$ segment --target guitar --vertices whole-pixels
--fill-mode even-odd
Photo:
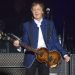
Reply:
[[[24,47],[25,49],[27,49],[28,51],[31,51],[34,52],[34,54],[35,54],[36,58],[39,62],[47,64],[49,68],[54,68],[57,67],[58,64],[58,65],[61,59],[61,56],[59,52],[55,50],[50,51],[46,48],[43,47],[38,49],[35,49],[27,45],[20,40],[21,39],[16,36],[14,34],[10,34],[10,36],[8,35],[8,40],[10,40],[10,41],[19,40],[20,43],[20,46]],[[10,37],[11,36],[11,37]]]

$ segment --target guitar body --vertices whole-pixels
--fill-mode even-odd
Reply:
[[[53,68],[57,66],[59,64],[61,57],[60,53],[59,52],[54,50],[52,51],[48,51],[48,49],[46,48],[41,48],[38,50],[38,54],[36,54],[36,58],[39,62],[43,62],[47,64],[49,67],[49,68]]]

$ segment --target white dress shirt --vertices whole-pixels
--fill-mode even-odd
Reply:
[[[36,23],[38,28],[39,28],[38,35],[38,41],[37,48],[45,47],[46,49],[46,46],[43,36],[41,28],[41,22],[44,20],[42,19],[41,18],[39,22],[38,20],[34,19],[35,23]]]

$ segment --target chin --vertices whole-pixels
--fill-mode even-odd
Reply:
[[[35,19],[40,19],[40,17],[35,17]]]

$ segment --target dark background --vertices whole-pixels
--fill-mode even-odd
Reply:
[[[50,19],[52,19],[54,21],[58,36],[59,35],[61,35],[62,39],[64,39],[64,43],[69,51],[74,51],[75,49],[75,1],[71,0],[41,0],[45,5],[46,7],[44,8],[50,8],[50,12],[49,15]],[[32,2],[36,0],[0,0],[0,30],[1,30],[6,33],[13,33],[19,36],[23,35],[22,34],[22,26],[23,22],[25,22],[31,19],[31,14],[30,7]],[[46,14],[46,11],[45,12]]]

